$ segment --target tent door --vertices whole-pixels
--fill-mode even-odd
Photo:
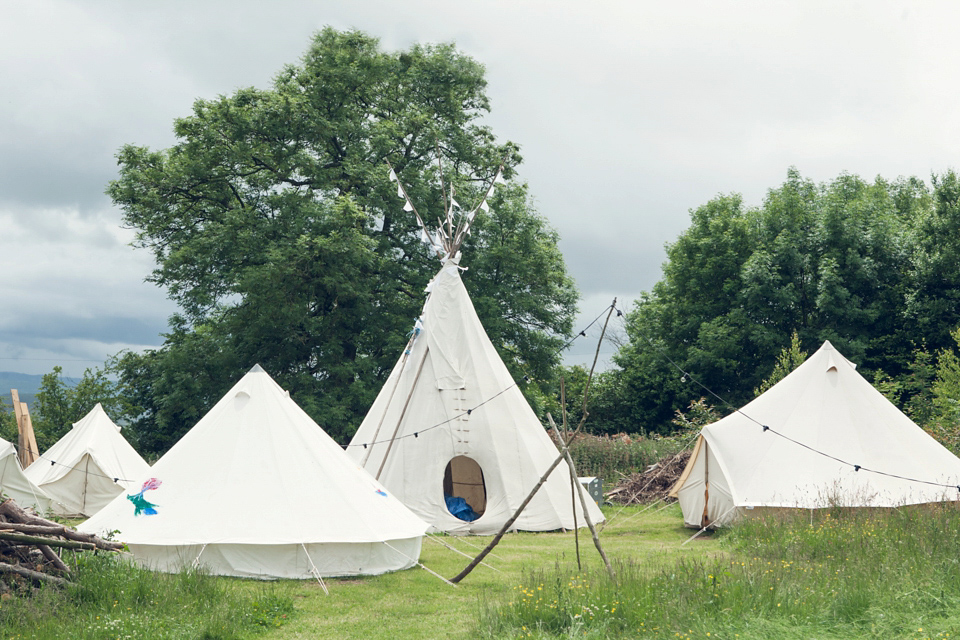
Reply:
[[[476,514],[483,515],[486,507],[486,492],[483,471],[477,462],[467,456],[455,456],[447,465],[444,472],[443,489],[445,495],[463,498]]]

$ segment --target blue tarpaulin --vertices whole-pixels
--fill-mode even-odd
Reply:
[[[444,496],[447,509],[454,516],[463,521],[472,522],[480,517],[464,499],[460,497],[452,496],[445,494]]]

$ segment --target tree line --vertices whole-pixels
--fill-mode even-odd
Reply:
[[[957,423],[956,403],[960,396],[955,369],[960,316],[960,179],[953,170],[933,175],[929,186],[918,178],[867,181],[847,173],[818,185],[791,168],[784,183],[768,192],[761,206],[747,207],[739,195],[721,195],[691,212],[691,226],[667,247],[662,279],[633,306],[625,321],[627,341],[614,357],[616,368],[601,375],[591,419],[595,429],[608,432],[629,431],[634,424],[653,432],[670,432],[676,411],[704,396],[725,413],[751,400],[773,373],[778,360],[802,352],[813,352],[827,339],[859,366],[859,371],[918,423],[933,430]]]
[[[50,445],[99,400],[143,454],[157,456],[171,446],[254,364],[261,364],[333,437],[345,442],[359,424],[399,356],[424,302],[424,288],[439,266],[422,241],[422,232],[387,177],[389,161],[428,223],[443,215],[441,184],[452,185],[462,204],[475,204],[502,164],[507,184],[478,217],[463,249],[464,281],[486,331],[537,412],[558,411],[558,380],[565,379],[570,414],[579,419],[578,393],[587,379],[583,368],[562,366],[560,349],[570,335],[579,295],[557,245],[559,238],[516,177],[522,158],[517,144],[499,141],[481,119],[490,109],[483,66],[451,45],[415,45],[404,51],[386,52],[366,33],[326,29],[316,34],[301,61],[282,68],[270,89],[242,88],[229,95],[197,100],[191,114],[175,121],[176,144],[160,151],[130,144],[118,151],[118,176],[106,190],[136,234],[135,247],[152,252],[157,265],[148,280],[164,288],[179,306],[159,349],[119,353],[72,389],[62,383],[59,367],[46,377],[37,398],[35,425],[42,448]],[[597,433],[670,433],[677,414],[711,390],[723,399],[707,398],[722,413],[745,402],[801,356],[828,339],[910,416],[933,431],[957,424],[960,380],[957,346],[960,335],[960,179],[952,170],[933,176],[930,185],[917,178],[866,181],[849,173],[818,185],[791,168],[783,185],[769,190],[761,206],[748,207],[737,194],[721,195],[692,211],[689,228],[667,247],[662,279],[627,312],[614,368],[593,378],[588,428]]]

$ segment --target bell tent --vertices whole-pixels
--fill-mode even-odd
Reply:
[[[750,510],[763,508],[890,507],[958,499],[960,460],[910,420],[856,371],[856,366],[840,354],[828,341],[821,348],[782,380],[747,405],[703,429],[687,466],[670,494],[679,499],[685,524],[692,527],[721,526]]]
[[[42,514],[50,512],[51,499],[45,492],[29,479],[21,467],[15,446],[9,442],[0,439],[0,493],[5,498],[13,498],[19,506],[32,508]]]
[[[213,574],[262,578],[298,578],[374,574],[411,567],[416,563],[427,526],[355,463],[259,366],[255,366],[188,432],[151,469],[148,477],[139,478],[139,492],[120,496],[78,528],[89,533],[114,532],[143,566],[174,573],[185,567],[202,566]]]
[[[26,475],[49,494],[53,501],[51,509],[56,515],[90,517],[125,490],[131,489],[135,480],[149,473],[149,466],[121,434],[120,427],[113,423],[99,402],[86,416],[73,425],[72,429],[25,470]]]
[[[397,194],[407,199],[405,210],[414,211],[428,241],[443,265],[427,288],[427,299],[406,347],[347,449],[349,454],[436,531],[485,535],[499,532],[559,453],[511,376],[481,324],[460,276],[459,249],[478,208],[485,207],[486,197],[479,207],[455,220],[453,208],[457,206],[451,191],[446,226],[431,237],[401,185]],[[577,502],[575,521],[569,474],[564,466],[553,472],[512,526],[517,530],[544,531],[585,526],[581,505]],[[604,519],[595,502],[588,501],[589,514],[595,523]]]

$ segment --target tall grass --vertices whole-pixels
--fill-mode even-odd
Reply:
[[[482,615],[482,631],[489,637],[576,637],[767,638],[925,638],[958,637],[960,617],[960,510],[953,504],[879,511],[839,510],[772,515],[742,522],[721,535],[722,552],[711,557],[687,558],[643,565],[628,561],[618,566],[618,582],[611,582],[603,571],[578,574],[559,564],[550,571],[529,572],[510,598],[489,604]]]
[[[197,571],[188,571],[176,575],[158,574],[138,568],[114,554],[84,554],[75,555],[76,570],[71,578],[75,586],[62,589],[51,586],[35,588],[25,584],[0,602],[0,638],[95,640],[120,639],[178,640],[183,639],[226,640],[254,637],[264,630],[283,624],[294,609],[290,597],[278,596],[266,585],[259,589],[237,588],[238,581],[215,577]]]
[[[665,457],[676,454],[684,447],[685,439],[669,437],[617,436],[612,437],[583,435],[574,440],[570,447],[570,451],[576,465],[578,474],[582,476],[593,476],[603,478],[608,487],[616,483],[622,475],[628,476],[641,471]]]

